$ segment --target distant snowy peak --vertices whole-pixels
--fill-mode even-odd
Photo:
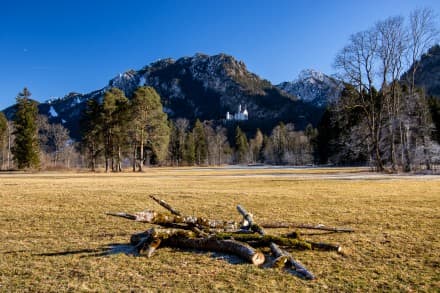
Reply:
[[[297,97],[301,100],[311,103],[319,107],[324,107],[331,101],[337,99],[340,95],[343,87],[342,82],[320,72],[312,69],[307,69],[300,72],[296,80],[289,82],[284,82],[276,86],[280,89],[289,94]]]
[[[321,72],[311,69],[305,69],[300,72],[296,81],[306,81],[313,82],[317,81],[324,82],[324,81],[329,78],[324,74]]]

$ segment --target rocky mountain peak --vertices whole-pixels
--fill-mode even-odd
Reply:
[[[297,78],[290,82],[284,82],[276,86],[281,90],[297,97],[303,101],[311,103],[319,107],[325,107],[329,102],[338,98],[343,88],[342,82],[320,72],[312,69],[306,69],[301,71]]]

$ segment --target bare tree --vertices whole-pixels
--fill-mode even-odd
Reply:
[[[416,73],[419,67],[419,63],[422,55],[425,52],[434,44],[438,41],[439,31],[436,23],[437,17],[433,10],[429,8],[425,8],[421,9],[417,9],[412,12],[409,19],[408,36],[408,45],[407,59],[411,66],[410,73],[407,77],[412,95],[415,87],[415,79]]]
[[[53,152],[52,156],[53,160],[53,165],[56,166],[61,158],[68,159],[68,154],[72,151],[70,147],[71,143],[69,144],[70,139],[69,132],[63,125],[59,124],[52,124],[50,129],[51,133],[51,138],[53,142]],[[71,164],[66,164],[69,165]]]
[[[357,88],[357,95],[347,95],[338,106],[340,107],[342,111],[360,109],[365,119],[371,143],[371,151],[377,171],[384,171],[384,166],[380,148],[380,144],[382,132],[383,112],[382,104],[378,102],[378,97],[377,92],[374,88],[374,79],[377,65],[375,58],[377,55],[379,43],[378,36],[374,28],[351,36],[349,44],[340,51],[336,57],[335,63],[335,67],[342,72],[342,75],[347,82],[353,85]]]
[[[386,135],[387,142],[385,151],[388,150],[392,170],[397,172],[396,137],[396,131],[398,130],[399,118],[401,107],[401,97],[399,89],[399,79],[402,73],[403,64],[402,60],[405,52],[407,43],[403,17],[399,16],[397,17],[391,17],[383,21],[378,22],[375,27],[375,31],[378,36],[377,56],[380,66],[379,73],[382,81],[381,88],[381,94],[383,98],[384,110],[386,115],[385,119]]]

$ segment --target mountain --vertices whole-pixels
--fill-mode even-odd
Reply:
[[[293,96],[295,96],[302,101],[310,103],[318,107],[324,107],[331,101],[337,99],[340,95],[343,87],[342,82],[315,70],[309,69],[301,71],[297,79],[290,82],[284,82],[276,86],[279,89]]]
[[[435,45],[428,50],[428,52],[423,55],[419,61],[415,76],[415,85],[424,89],[427,95],[431,96],[435,96],[440,98],[440,45]],[[412,65],[410,69],[402,76],[402,80],[407,80],[408,75],[413,71],[414,65]]]
[[[197,117],[201,120],[224,120],[227,112],[234,113],[240,104],[247,109],[250,121],[242,123],[248,124],[247,128],[251,130],[257,127],[269,129],[281,121],[286,123],[291,122],[299,129],[303,128],[309,123],[316,125],[322,114],[322,109],[304,100],[299,100],[293,95],[274,86],[268,81],[248,71],[244,63],[226,54],[221,54],[210,56],[203,54],[197,54],[191,57],[184,57],[176,60],[172,59],[159,60],[139,70],[130,70],[117,76],[109,81],[108,85],[100,89],[87,94],[71,93],[62,98],[53,99],[39,104],[39,113],[48,115],[52,122],[63,123],[71,132],[73,138],[79,138],[79,122],[81,113],[89,99],[101,99],[107,89],[116,87],[124,91],[127,97],[131,96],[137,87],[146,85],[154,87],[161,97],[165,112],[173,119],[183,117],[194,121]],[[4,111],[9,119],[14,114],[14,108],[10,107]]]

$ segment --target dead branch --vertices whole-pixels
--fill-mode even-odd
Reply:
[[[153,195],[150,195],[150,198],[154,200],[157,203],[163,207],[168,210],[174,215],[178,216],[182,216],[182,214],[178,211],[175,209],[169,204],[163,200],[157,198]]]
[[[266,228],[297,228],[302,229],[319,230],[343,233],[343,232],[348,233],[354,232],[354,230],[350,228],[327,227],[321,224],[315,225],[306,224],[302,224],[288,223],[283,222],[275,223],[277,222],[273,223],[263,223],[262,222],[261,227]]]

